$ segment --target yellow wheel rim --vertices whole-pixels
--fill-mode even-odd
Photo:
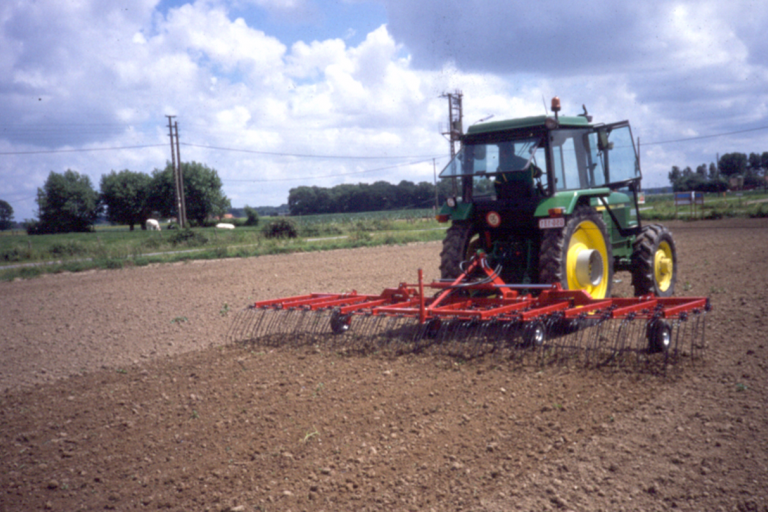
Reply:
[[[667,241],[662,241],[659,245],[654,255],[654,274],[658,289],[662,292],[666,292],[669,288],[671,286],[674,268],[674,264],[671,247]]]
[[[600,299],[605,298],[608,288],[608,264],[609,266],[606,242],[599,227],[593,221],[584,221],[578,225],[570,240],[567,250],[566,265],[568,288],[573,290],[578,289],[584,290],[594,298]]]

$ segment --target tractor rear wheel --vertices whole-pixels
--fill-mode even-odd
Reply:
[[[596,299],[610,297],[613,275],[613,261],[612,250],[606,226],[601,215],[587,205],[581,205],[576,208],[563,229],[548,229],[543,232],[539,261],[539,275],[541,283],[560,283],[563,288],[571,290],[582,289]]]
[[[440,267],[442,279],[452,279],[456,278],[462,274],[461,263],[470,259],[481,246],[480,236],[478,231],[474,225],[470,223],[456,222],[447,230],[446,236],[443,241],[443,248],[441,254],[441,262]]]
[[[652,293],[659,297],[669,297],[674,293],[677,265],[675,243],[669,230],[661,225],[656,224],[645,226],[633,245],[632,266],[632,282],[636,297]]]

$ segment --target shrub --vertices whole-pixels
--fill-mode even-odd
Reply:
[[[753,211],[749,211],[749,218],[768,218],[768,205],[762,204]]]
[[[51,245],[49,252],[52,256],[57,257],[75,256],[82,255],[86,252],[84,245],[76,241],[69,241],[67,242],[58,242]]]
[[[28,247],[15,246],[0,252],[0,261],[11,262],[16,262],[24,260],[32,259],[33,255],[32,249]]]
[[[141,245],[149,249],[157,249],[161,246],[162,242],[161,238],[156,236],[150,236],[141,242]]]
[[[191,247],[193,247],[207,244],[209,239],[202,234],[191,229],[187,228],[185,229],[181,229],[175,230],[173,234],[169,237],[169,241],[173,246],[184,245]]]
[[[374,229],[380,231],[385,231],[392,230],[394,226],[392,219],[378,219],[374,220],[373,225]]]
[[[255,209],[250,207],[246,205],[244,209],[246,216],[245,225],[254,227],[259,225],[259,217],[258,213]]]
[[[367,245],[373,240],[372,236],[368,232],[359,230],[351,233],[348,239],[356,244],[360,244]]]
[[[295,224],[289,219],[280,218],[269,223],[264,226],[263,233],[266,238],[295,238],[298,236]]]

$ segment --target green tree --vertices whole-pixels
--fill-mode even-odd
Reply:
[[[113,170],[108,174],[101,177],[100,187],[101,199],[107,210],[107,217],[110,222],[129,225],[132,232],[136,223],[145,229],[144,222],[151,216],[151,211],[147,206],[146,200],[151,179],[149,175],[128,170],[123,170],[118,173]]]
[[[744,175],[747,167],[747,155],[743,153],[737,153],[728,153],[721,156],[719,162],[719,169],[721,174],[727,176]]]
[[[668,174],[668,178],[673,187],[675,186],[677,182],[679,182],[682,176],[682,172],[678,166],[672,166],[671,170]]]
[[[245,223],[246,226],[258,226],[259,222],[259,216],[257,210],[247,205],[244,208],[244,212],[247,217]]]
[[[216,170],[198,162],[184,162],[182,166],[187,217],[198,225],[203,225],[207,218],[222,216],[231,206],[230,201],[224,194],[222,190],[222,183]],[[172,166],[169,162],[164,170],[155,169],[152,174],[147,201],[147,205],[164,216],[170,216],[177,215],[177,207],[175,203],[175,191]]]
[[[13,224],[13,209],[9,203],[3,200],[0,200],[0,230],[5,230],[11,228]]]
[[[709,166],[709,174],[708,176],[710,180],[717,180],[719,176],[719,172],[717,166],[714,162],[711,162]]]
[[[101,210],[101,204],[99,200],[99,194],[94,190],[89,177],[68,169],[63,175],[51,171],[42,189],[38,187],[37,198],[39,221],[30,230],[31,234],[78,232],[88,231],[97,218]]]
[[[768,152],[763,152],[761,155],[761,167],[763,171],[763,187],[768,189]]]

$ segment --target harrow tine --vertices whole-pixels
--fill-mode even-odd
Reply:
[[[257,341],[274,346],[324,342],[335,348],[365,353],[376,350],[394,354],[428,351],[464,359],[472,359],[493,354],[520,361],[534,359],[541,365],[555,363],[617,368],[632,364],[649,368],[663,367],[685,356],[695,358],[705,347],[706,312],[711,309],[707,298],[659,298],[651,296],[595,300],[580,290],[563,290],[559,285],[543,286],[539,295],[509,291],[503,293],[452,295],[444,283],[433,283],[430,287],[443,290],[431,300],[426,298],[420,272],[418,286],[403,284],[384,291],[381,295],[335,294],[316,293],[258,302],[252,307],[238,313],[227,333],[227,341]],[[448,287],[460,286],[467,290],[488,290],[488,282],[462,281],[464,274]],[[496,286],[507,286],[497,282],[498,276],[483,267]]]

